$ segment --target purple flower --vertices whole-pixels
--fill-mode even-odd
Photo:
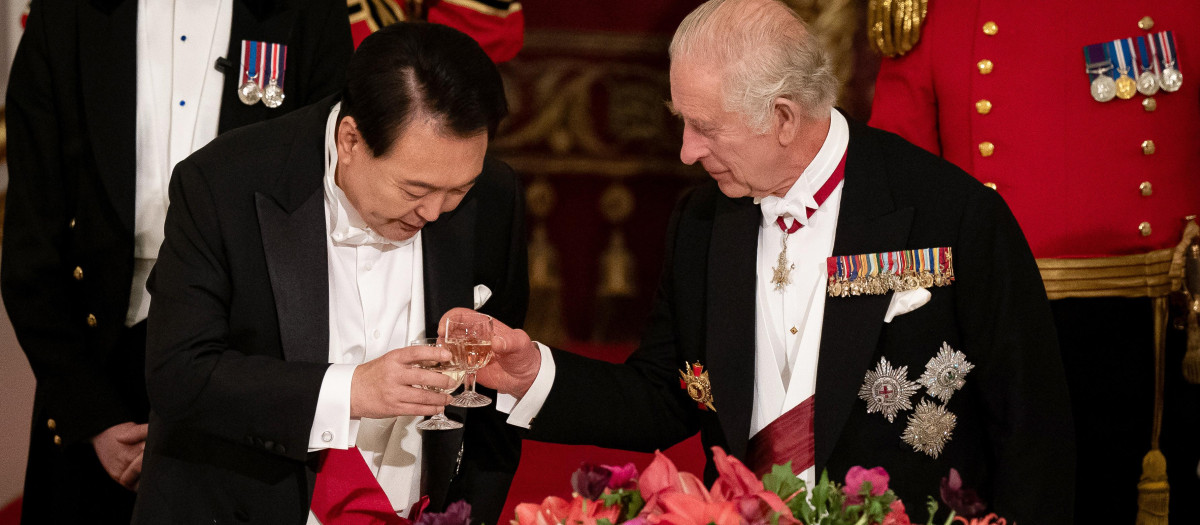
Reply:
[[[594,465],[589,463],[583,463],[579,469],[572,474],[571,479],[572,488],[574,492],[589,500],[595,500],[603,493],[613,475],[611,471],[603,466]]]
[[[971,518],[980,516],[986,508],[986,503],[980,498],[975,490],[963,487],[962,479],[956,469],[951,468],[948,477],[942,478],[940,486],[940,494],[942,501],[957,514],[966,518]]]
[[[460,500],[448,506],[445,512],[441,513],[433,513],[427,512],[422,514],[415,525],[470,525],[471,505],[465,501]]]
[[[636,480],[638,473],[636,466],[631,462],[623,466],[603,465],[602,468],[606,469],[610,472],[611,476],[607,483],[607,488],[615,490],[624,489],[632,489],[636,488]]]

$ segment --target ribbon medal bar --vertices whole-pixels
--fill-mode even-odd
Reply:
[[[1108,53],[1108,47],[1104,44],[1093,44],[1084,47],[1085,69],[1089,77],[1091,95],[1097,102],[1106,102],[1112,100],[1116,95],[1116,84],[1113,76],[1114,70],[1113,63]]]
[[[1116,70],[1118,75],[1114,83],[1116,90],[1115,96],[1126,101],[1131,98],[1137,93],[1137,82],[1131,74],[1131,68],[1135,65],[1132,49],[1126,39],[1118,39],[1105,44],[1109,55],[1115,63]]]
[[[1158,48],[1161,60],[1161,85],[1162,89],[1168,92],[1174,92],[1181,88],[1182,82],[1182,74],[1179,68],[1178,59],[1176,52],[1176,42],[1172,31],[1163,31],[1150,37],[1157,39]]]
[[[286,69],[287,46],[283,44],[243,40],[241,47],[241,66],[238,91],[239,98],[245,105],[254,105],[261,100],[268,108],[276,108],[282,105],[285,97],[284,90],[284,73]]]
[[[951,248],[947,247],[831,257],[827,258],[827,270],[828,278],[827,291],[830,297],[844,297],[860,295],[876,295],[951,284],[954,280]]]

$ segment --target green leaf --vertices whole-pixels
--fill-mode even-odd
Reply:
[[[619,492],[615,493],[611,492],[606,492],[600,495],[599,500],[604,504],[605,508],[607,508],[621,504],[622,496]]]
[[[596,525],[613,525],[612,522],[607,519],[603,518],[596,521]]]
[[[627,504],[624,516],[624,520],[629,520],[635,518],[645,506],[645,502],[640,492],[636,490],[627,491]]]
[[[789,462],[783,465],[774,465],[769,473],[763,477],[763,483],[765,490],[772,492],[778,495],[782,500],[786,501],[793,495],[804,488],[804,482],[797,477],[792,468],[792,463]]]

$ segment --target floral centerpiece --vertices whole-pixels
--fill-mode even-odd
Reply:
[[[907,508],[888,487],[889,475],[882,467],[850,469],[843,483],[831,481],[825,472],[812,488],[794,474],[790,464],[778,465],[760,480],[737,459],[714,446],[713,459],[719,476],[710,488],[694,475],[679,471],[670,459],[660,453],[640,475],[633,464],[618,466],[584,464],[572,477],[573,496],[569,499],[549,496],[539,504],[526,503],[516,506],[514,525],[912,525]],[[964,488],[957,472],[952,469],[941,485],[941,499],[949,508],[947,517],[938,521],[939,504],[931,496],[925,506],[928,514],[927,524],[1007,525],[1007,521],[992,514],[981,516],[985,507],[974,491]]]

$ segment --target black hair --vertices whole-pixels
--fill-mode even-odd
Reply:
[[[421,22],[404,22],[385,27],[364,39],[347,65],[347,83],[342,95],[339,121],[346,116],[353,117],[366,144],[376,157],[385,155],[414,117],[423,113],[436,119],[446,131],[460,138],[472,137],[486,130],[490,139],[508,111],[502,80],[495,65],[472,38],[448,26]]]

